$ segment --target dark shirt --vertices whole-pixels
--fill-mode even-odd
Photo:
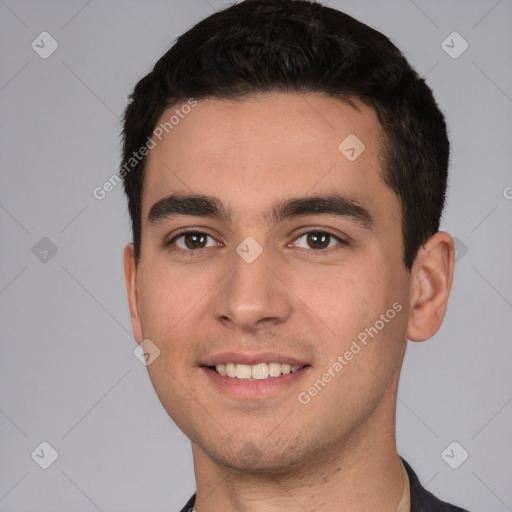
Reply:
[[[411,512],[469,512],[466,510],[442,501],[437,498],[431,493],[426,490],[420,483],[418,478],[409,464],[402,458],[402,461],[407,471],[410,484]],[[189,512],[193,509],[196,496],[195,493],[190,499],[181,512]],[[207,510],[200,512],[208,512]]]

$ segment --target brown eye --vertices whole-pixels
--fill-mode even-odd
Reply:
[[[202,248],[205,246],[207,237],[203,234],[195,233],[191,233],[184,235],[184,243],[187,248],[192,249]]]
[[[330,239],[330,235],[324,233],[318,232],[307,233],[307,242],[311,248],[315,248],[324,249],[329,246]]]
[[[311,231],[301,235],[296,239],[295,244],[299,247],[307,249],[314,249],[321,250],[326,249],[335,245],[344,244],[345,242],[338,237],[327,232],[321,231]]]
[[[201,232],[187,232],[177,236],[171,241],[171,244],[175,244],[179,248],[183,250],[193,250],[202,249],[208,246],[212,246],[217,245],[215,241],[211,236]],[[210,239],[214,242],[208,245],[208,239]]]

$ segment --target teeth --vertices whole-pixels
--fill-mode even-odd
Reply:
[[[236,365],[231,363],[229,363],[225,365],[226,375],[229,377],[233,377],[233,378],[237,376],[236,373]]]
[[[251,374],[252,378],[257,379],[266,379],[270,374],[268,364],[264,363],[259,363],[261,364],[253,365],[251,368]]]
[[[240,379],[250,379],[252,376],[252,370],[250,365],[238,364],[236,366],[236,377]]]
[[[281,364],[279,363],[269,363],[268,367],[269,367],[270,376],[272,377],[276,377],[281,375]]]
[[[246,379],[254,379],[259,380],[271,377],[277,377],[282,374],[286,375],[297,371],[304,366],[299,365],[293,366],[289,364],[283,364],[272,362],[270,363],[261,363],[253,365],[229,363],[225,364],[219,364],[215,366],[216,371],[221,375],[233,378]]]

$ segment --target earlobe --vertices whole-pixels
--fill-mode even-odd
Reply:
[[[137,343],[141,343],[143,339],[141,323],[138,310],[137,291],[137,268],[133,243],[126,244],[124,251],[124,270],[127,292],[128,301],[132,325],[133,334]]]
[[[433,336],[439,329],[444,318],[451,289],[453,278],[455,255],[455,249],[453,239],[448,233],[438,232],[429,239],[419,251],[414,263],[412,271],[413,278],[411,282],[409,317],[407,336],[411,341],[423,341]]]

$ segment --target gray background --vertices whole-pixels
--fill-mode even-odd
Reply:
[[[2,242],[0,269],[1,363],[0,430],[0,511],[178,511],[195,489],[189,442],[168,417],[156,397],[144,366],[135,358],[122,271],[122,249],[131,238],[125,200],[120,185],[100,202],[91,192],[117,171],[120,152],[120,117],[134,85],[183,31],[226,3],[222,0],[153,1],[0,1],[0,143],[1,159],[0,218]],[[424,343],[409,343],[398,396],[397,439],[400,454],[409,461],[426,487],[438,496],[474,511],[512,511],[512,376],[511,367],[512,249],[512,150],[511,146],[512,104],[512,4],[510,0],[450,1],[332,1],[327,2],[387,34],[406,54],[419,73],[426,77],[447,117],[453,149],[448,204],[441,227],[457,238],[458,249],[455,281],[446,319],[438,335]],[[448,465],[440,454],[454,440],[470,454],[457,470]],[[60,454],[48,469],[42,469],[30,455],[45,440]],[[30,45],[46,30],[60,45],[52,55],[43,60]],[[441,43],[455,30],[470,44],[458,58],[450,57]],[[447,40],[452,52],[461,49],[461,39]],[[460,459],[462,450],[456,446],[451,460]],[[50,455],[39,448],[40,460]]]

